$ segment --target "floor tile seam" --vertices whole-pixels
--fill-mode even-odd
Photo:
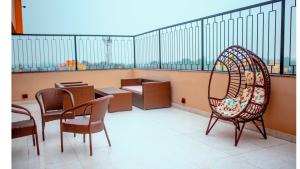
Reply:
[[[246,153],[236,154],[231,156],[235,157],[242,156],[239,158],[241,158],[245,160],[249,163],[250,163],[248,159],[244,157],[242,157],[243,156],[247,154],[248,153],[252,153],[256,151],[259,153],[259,152],[267,150],[267,148],[265,148],[258,150],[250,151]],[[260,168],[262,168],[256,165],[251,163],[253,165],[256,167]],[[284,158],[283,161],[287,162],[288,163]],[[277,152],[276,154],[278,154]]]
[[[242,160],[247,163],[247,164],[255,167],[259,169],[264,169],[251,163],[246,159],[242,159],[244,158],[240,159]],[[227,157],[220,158],[220,160],[225,160],[233,157],[233,158],[237,156],[235,155],[231,155]]]
[[[29,144],[28,139],[30,138],[26,138],[27,152],[27,159],[26,164],[27,162],[27,168],[29,169],[29,156],[30,152],[29,148]],[[35,146],[34,148],[36,148]]]
[[[69,142],[71,146],[72,151],[75,155],[76,158],[79,163],[81,168],[84,169],[85,169],[84,166],[81,161],[79,156],[76,152],[76,151],[73,146],[73,145],[70,141],[68,137],[67,138],[67,139]]]

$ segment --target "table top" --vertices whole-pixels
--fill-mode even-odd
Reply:
[[[110,95],[124,93],[132,93],[129,91],[124,90],[117,88],[110,87],[108,88],[99,88],[95,89],[95,92],[98,93],[104,93]]]

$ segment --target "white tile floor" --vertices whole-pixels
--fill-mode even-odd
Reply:
[[[28,108],[33,112],[39,126],[39,134],[41,155],[37,157],[36,149],[32,144],[32,137],[26,137],[12,140],[12,169],[37,169],[41,168],[50,169],[91,169],[95,168],[104,169],[220,169],[291,169],[296,168],[296,144],[268,136],[268,140],[264,140],[260,134],[247,130],[244,131],[240,141],[238,147],[234,147],[233,133],[234,135],[233,126],[222,122],[218,122],[209,135],[205,136],[205,131],[208,121],[206,117],[183,111],[175,108],[159,109],[144,111],[133,107],[133,111],[113,113],[107,113],[105,121],[112,144],[112,148],[108,146],[104,133],[93,134],[93,156],[89,157],[89,142],[83,143],[82,135],[78,135],[75,139],[72,134],[65,134],[64,153],[60,152],[59,122],[55,121],[46,124],[46,141],[42,142],[41,135],[40,118],[39,109],[37,104],[28,104],[24,106]],[[19,119],[20,117],[13,115],[13,120]]]

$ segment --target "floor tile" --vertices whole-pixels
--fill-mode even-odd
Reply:
[[[40,111],[38,104],[26,104],[25,106],[31,111],[37,122],[39,135],[40,149],[41,155],[37,156],[36,151],[36,147],[33,146],[31,137],[25,137],[12,140],[12,168],[15,169],[58,169],[62,168],[83,169],[181,169],[260,169],[291,169],[296,168],[296,144],[269,136],[267,140],[263,139],[259,133],[248,130],[244,130],[242,137],[237,147],[234,146],[234,130],[233,125],[219,121],[209,134],[205,136],[205,132],[209,118],[174,108],[156,109],[145,111],[134,107],[132,111],[109,113],[106,114],[105,123],[112,146],[109,148],[104,132],[92,134],[93,148],[93,156],[89,156],[89,138],[86,134],[86,142],[83,144],[83,134],[77,134],[75,138],[73,133],[64,133],[64,151],[62,154],[60,146],[59,121],[53,121],[46,124],[45,132],[46,140],[42,142],[41,131]],[[21,116],[12,115],[12,120],[15,121],[25,118]]]

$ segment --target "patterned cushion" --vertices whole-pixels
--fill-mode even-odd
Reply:
[[[216,109],[218,113],[219,113],[224,116],[230,117],[234,116],[242,111],[245,107],[248,100],[245,99],[243,100],[240,99],[244,97],[238,97],[236,98],[228,98],[223,100],[219,102]]]
[[[241,112],[246,106],[250,98],[250,96],[252,89],[253,88],[249,87],[245,89],[244,89],[241,95],[235,98],[227,98],[219,102],[216,108],[216,111],[222,115],[224,116],[231,117],[232,117]],[[265,93],[263,88],[259,87],[255,87],[253,95],[252,102],[260,104],[262,104],[264,100],[264,97]]]
[[[256,75],[256,84],[259,85],[263,86],[264,84],[264,78],[262,72],[257,72]]]
[[[253,72],[249,71],[245,71],[246,83],[249,85],[253,84],[254,75]],[[256,72],[256,85],[264,85],[264,80],[262,72]]]
[[[254,83],[253,82],[254,77],[253,74],[254,76],[253,72],[247,71],[245,71],[246,84],[250,85]]]
[[[263,88],[259,87],[255,87],[254,93],[253,95],[252,102],[256,103],[261,104],[264,102],[265,94],[265,92]]]
[[[229,98],[225,99],[219,102],[216,108],[216,111],[221,114],[225,116],[231,117],[237,114],[238,112],[239,114],[240,103],[238,99],[234,98]]]

